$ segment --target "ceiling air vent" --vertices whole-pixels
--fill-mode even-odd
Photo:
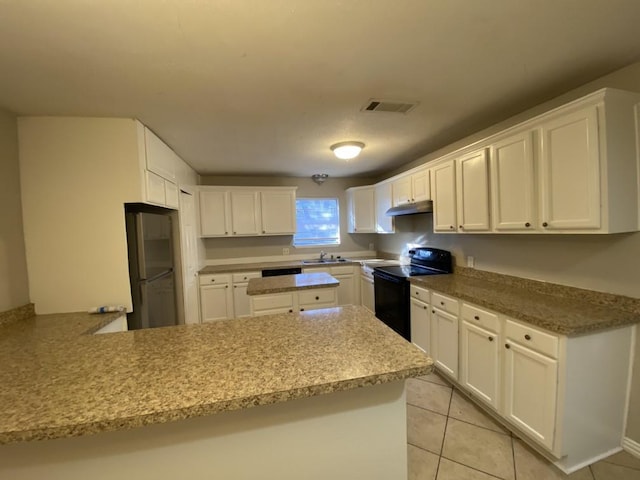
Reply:
[[[362,111],[378,112],[399,113],[406,114],[418,105],[418,102],[406,102],[389,100],[375,99],[371,99],[363,106]]]

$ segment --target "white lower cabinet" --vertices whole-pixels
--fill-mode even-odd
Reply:
[[[558,361],[536,352],[508,338],[505,344],[505,399],[502,414],[541,444],[549,449],[553,449],[557,394],[558,366]]]
[[[337,265],[332,267],[304,268],[302,273],[316,273],[323,272],[332,276],[340,282],[337,288],[337,306],[352,305],[356,305],[360,303],[359,296],[359,289],[357,273],[359,267],[352,265]]]
[[[433,336],[431,344],[431,355],[436,366],[440,368],[446,374],[454,379],[458,379],[458,317],[433,307],[431,316]]]
[[[500,345],[498,335],[494,332],[485,329],[463,320],[460,327],[461,342],[460,349],[461,372],[460,381],[471,392],[478,398],[497,410],[500,388],[500,368],[499,351]]]
[[[460,383],[466,387],[477,398],[496,410],[499,408],[501,381],[501,340],[499,319],[497,315],[463,302],[461,306],[460,342]]]
[[[569,337],[541,329],[503,315],[436,292],[431,292],[431,306],[430,329],[425,328],[424,301],[415,298],[412,285],[411,312],[412,340],[432,357],[437,368],[472,399],[485,408],[526,441],[547,454],[562,471],[570,473],[609,454],[619,448],[624,432],[628,377],[630,373],[632,344],[636,326],[628,326]],[[606,377],[606,389],[601,383]]]
[[[420,288],[411,286],[410,309],[411,333],[411,339],[412,343],[420,348],[428,354],[431,352],[431,324],[430,307],[427,302],[429,297],[429,291]],[[425,292],[424,298],[419,298],[414,295],[414,290],[419,294]]]
[[[251,307],[251,312],[253,316],[259,316],[277,313],[291,313],[295,311],[306,311],[333,307],[337,306],[337,287],[326,288],[306,289],[295,291],[271,294],[255,295],[250,297]]]
[[[435,364],[442,371],[454,379],[458,380],[458,321],[459,309],[458,300],[435,292],[431,296],[431,330],[432,334],[431,347],[431,355]]]
[[[251,316],[250,305],[250,298],[246,293],[249,279],[261,277],[261,272],[254,271],[256,272],[247,272],[235,273],[232,275],[233,285],[233,296],[234,314],[235,318],[239,318]]]
[[[200,275],[200,292],[201,322],[205,322],[228,319],[234,317],[233,301],[233,295],[231,285],[231,276],[227,274],[222,275]]]

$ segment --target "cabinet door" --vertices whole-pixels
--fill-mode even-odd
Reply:
[[[333,277],[339,280],[340,284],[337,288],[337,303],[339,306],[348,305],[353,305],[355,302],[355,276],[352,274],[334,274]]]
[[[537,229],[538,224],[536,210],[533,139],[533,134],[530,130],[494,143],[491,147],[490,162],[491,180],[492,216],[494,228],[499,231],[524,231]]]
[[[489,231],[489,199],[488,164],[486,150],[482,149],[457,159],[456,171],[457,175],[457,205],[459,230],[464,232],[473,231]]]
[[[261,231],[259,213],[259,192],[255,191],[230,191],[231,211],[232,235],[259,235]]]
[[[177,157],[173,151],[158,137],[145,126],[144,130],[146,157],[146,168],[163,178],[176,183],[176,175]]]
[[[199,198],[200,234],[204,237],[224,236],[229,235],[230,227],[230,212],[228,206],[228,192],[222,191],[199,191]]]
[[[411,177],[409,174],[394,181],[392,185],[393,191],[393,206],[396,206],[408,203],[411,203],[412,199],[411,182]]]
[[[392,183],[388,182],[380,184],[375,186],[375,197],[376,233],[382,234],[393,233],[395,232],[393,217],[386,215],[387,210],[393,206],[392,189]]]
[[[350,191],[351,199],[350,217],[351,233],[375,233],[375,215],[374,188],[372,187],[354,189]]]
[[[431,345],[431,355],[435,361],[435,365],[447,374],[456,379],[458,378],[458,317],[433,307],[431,319],[433,335]]]
[[[262,233],[268,235],[277,235],[294,234],[296,230],[296,216],[295,191],[264,191],[260,193],[261,199]]]
[[[500,372],[499,357],[500,339],[496,333],[477,326],[463,320],[461,324],[460,382],[472,392],[475,397],[485,402],[495,409],[498,409],[500,386]]]
[[[547,230],[560,229],[597,229],[601,227],[600,206],[600,168],[597,107],[592,106],[573,113],[560,116],[542,124],[541,169],[541,217],[542,227]]]
[[[375,309],[374,292],[374,280],[364,275],[361,275],[360,279],[361,293],[361,304],[371,312],[374,313]]]
[[[505,399],[503,407],[503,415],[536,440],[549,449],[553,449],[554,431],[557,395],[558,362],[507,339],[505,345]]]
[[[165,205],[166,201],[165,192],[165,180],[159,176],[149,171],[145,171],[146,183],[146,197],[148,202],[160,205]]]
[[[179,209],[179,192],[178,187],[176,184],[169,181],[164,181],[165,193],[165,198],[166,206],[170,208]]]
[[[205,285],[200,287],[201,318],[203,322],[222,320],[233,317],[233,296],[228,284]]]
[[[423,169],[418,172],[411,175],[411,183],[412,201],[415,202],[423,201],[432,199],[431,198],[430,177],[430,173],[428,169]]]
[[[457,223],[456,220],[456,188],[455,165],[453,160],[432,167],[431,174],[433,203],[433,227],[435,232],[455,232]]]
[[[428,354],[431,352],[431,323],[429,306],[425,303],[417,300],[411,297],[410,302],[411,341]]]
[[[238,318],[251,316],[250,307],[250,298],[247,294],[247,288],[248,284],[244,283],[238,284],[233,283],[233,294],[234,314],[235,318]]]

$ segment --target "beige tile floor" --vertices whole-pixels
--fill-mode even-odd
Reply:
[[[438,374],[434,374],[407,381],[407,416],[409,480],[562,480],[640,480],[640,460],[624,451],[567,476],[562,473],[471,403]]]

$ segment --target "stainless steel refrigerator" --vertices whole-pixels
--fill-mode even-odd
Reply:
[[[133,312],[128,314],[128,326],[129,330],[177,325],[174,260],[171,229],[171,218],[168,214],[160,212],[136,211],[133,207],[125,209],[131,291],[133,304]]]

